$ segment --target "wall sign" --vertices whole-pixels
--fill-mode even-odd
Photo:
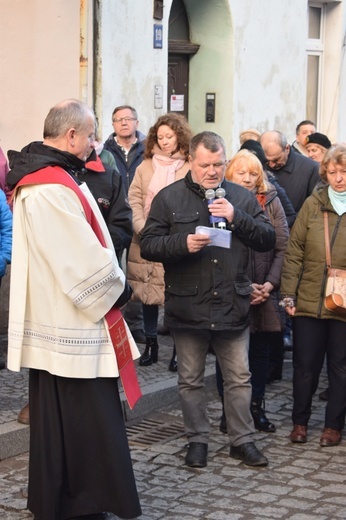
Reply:
[[[153,28],[154,30],[154,36],[153,34],[154,40],[154,48],[162,49],[163,45],[163,25],[161,24],[154,24]]]
[[[162,109],[163,107],[163,85],[155,85],[154,100],[154,108],[157,109]]]
[[[154,0],[153,14],[153,18],[160,20],[162,20],[163,16],[163,0]]]
[[[170,98],[170,110],[173,111],[177,112],[178,111],[184,111],[184,95],[180,95],[173,94]]]

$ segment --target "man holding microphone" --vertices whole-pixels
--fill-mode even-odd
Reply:
[[[230,443],[230,455],[250,466],[265,466],[269,461],[256,447],[253,441],[254,426],[250,411],[251,389],[248,356],[249,333],[248,322],[250,298],[253,288],[247,274],[249,247],[259,251],[267,251],[275,246],[275,232],[253,195],[240,186],[224,180],[226,164],[226,152],[223,138],[212,132],[202,132],[192,139],[190,147],[190,169],[185,178],[161,190],[154,199],[149,216],[141,237],[141,255],[146,259],[163,263],[165,270],[165,325],[169,327],[176,346],[178,365],[178,386],[187,437],[189,442],[185,463],[191,467],[206,467],[210,425],[206,411],[207,402],[204,385],[205,360],[210,347],[214,350],[222,372],[224,383],[224,397]],[[209,234],[196,232],[197,226],[210,227],[215,217],[225,220],[226,231],[232,233],[231,245],[214,246]],[[223,188],[226,195],[208,202],[205,190]]]

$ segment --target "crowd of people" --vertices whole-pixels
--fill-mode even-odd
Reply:
[[[188,444],[185,462],[192,469],[207,466],[210,431],[204,382],[205,360],[210,351],[216,358],[216,381],[222,404],[221,431],[228,435],[231,456],[249,466],[267,466],[268,458],[255,446],[255,430],[274,434],[277,426],[265,415],[265,385],[282,377],[286,334],[293,340],[293,428],[288,439],[295,443],[307,443],[312,397],[316,391],[321,370],[326,366],[329,385],[321,447],[336,446],[341,441],[346,409],[346,364],[345,349],[346,315],[324,307],[327,280],[326,235],[330,236],[332,267],[346,270],[345,240],[346,236],[346,144],[333,144],[309,119],[297,124],[295,142],[291,145],[279,130],[261,132],[253,127],[240,133],[240,150],[229,158],[223,138],[211,130],[194,134],[185,118],[175,112],[160,116],[145,135],[140,131],[137,110],[130,105],[117,105],[112,114],[113,132],[103,143],[97,135],[94,111],[80,101],[69,98],[52,108],[44,121],[43,140],[30,143],[20,151],[8,151],[9,166],[0,148],[0,280],[11,262],[10,300],[7,367],[13,371],[29,368],[29,401],[19,414],[17,420],[30,425],[30,448],[28,506],[37,520],[101,520],[110,512],[122,518],[137,518],[141,513],[117,384],[120,379],[131,408],[141,396],[134,363],[146,371],[159,360],[159,308],[164,308],[164,328],[174,339],[169,370],[175,371]]]

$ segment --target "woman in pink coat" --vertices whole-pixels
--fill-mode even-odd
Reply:
[[[164,304],[164,270],[161,263],[146,261],[140,257],[139,237],[149,212],[153,198],[162,189],[185,176],[189,169],[188,156],[189,145],[192,135],[189,125],[183,116],[175,113],[170,113],[160,117],[150,129],[147,138],[143,162],[137,167],[134,178],[129,189],[129,200],[133,213],[133,225],[134,233],[129,253],[127,272],[128,280],[133,289],[135,297],[143,303],[143,315],[146,340],[146,348],[139,361],[140,366],[148,366],[158,361],[157,327],[159,306]],[[175,354],[173,353],[170,370],[175,369]]]

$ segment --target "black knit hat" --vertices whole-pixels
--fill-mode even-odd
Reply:
[[[260,143],[257,141],[250,139],[243,143],[240,149],[240,150],[245,149],[246,149],[254,153],[260,161],[263,167],[267,162],[267,160],[263,149]]]
[[[330,141],[326,135],[316,132],[311,134],[306,137],[305,146],[312,143],[317,144],[327,149],[331,147],[332,145]]]

